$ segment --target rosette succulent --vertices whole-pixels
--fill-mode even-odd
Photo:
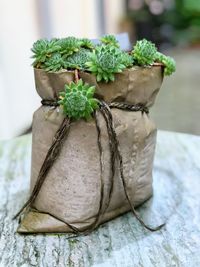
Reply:
[[[127,67],[122,63],[122,51],[117,48],[113,46],[109,46],[101,45],[102,46],[97,46],[95,50],[93,52],[88,62],[86,62],[86,66],[87,66],[89,71],[96,75],[97,82],[103,81],[107,82],[112,81],[114,81],[115,78],[113,74],[123,72],[121,71]]]
[[[32,58],[34,58],[33,66],[38,68],[42,68],[46,60],[47,60],[51,57],[53,53],[60,51],[61,48],[57,39],[53,39],[49,41],[50,40],[45,39],[41,39],[39,40],[38,40],[34,43],[32,49],[30,50],[34,53],[33,54]]]
[[[91,40],[90,40],[87,38],[82,38],[81,40],[80,38],[81,47],[88,49],[94,49],[94,45]]]
[[[174,59],[159,52],[157,52],[156,55],[156,61],[157,61],[163,64],[164,66],[164,75],[168,75],[168,76],[172,74],[174,71],[175,73],[176,68],[176,64],[174,60]]]
[[[115,37],[114,35],[107,35],[103,36],[100,40],[103,44],[107,45],[111,45],[116,47],[119,48],[119,43]]]
[[[64,66],[66,67],[64,68],[76,69],[85,70],[86,68],[85,64],[89,59],[91,55],[91,52],[88,50],[84,48],[81,48],[79,51],[66,58]]]
[[[80,40],[74,37],[66,37],[68,38],[63,38],[58,41],[59,44],[61,48],[60,51],[60,53],[66,57],[78,51],[79,51],[81,44]]]
[[[126,66],[126,68],[129,68],[133,66],[134,62],[134,61],[133,57],[126,52],[122,51],[121,56],[121,60],[122,64]]]
[[[44,69],[47,71],[53,71],[55,72],[60,70],[63,69],[64,65],[64,61],[61,55],[62,54],[56,53],[54,54],[49,58],[45,61],[44,65]]]
[[[137,63],[137,64],[142,66],[146,65],[150,65],[153,64],[156,58],[157,49],[153,43],[144,39],[143,40],[137,41],[134,47],[133,48],[132,54],[134,59]]]
[[[81,78],[77,83],[71,82],[71,83],[67,85],[66,83],[65,87],[65,91],[60,93],[60,100],[57,102],[62,106],[63,110],[63,113],[70,118],[77,120],[82,118],[87,119],[91,118],[91,113],[98,108],[98,100],[94,98],[95,87],[89,85],[85,83],[84,84]]]

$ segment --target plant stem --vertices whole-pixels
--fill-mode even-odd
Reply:
[[[75,76],[75,83],[78,83],[79,79],[78,70],[76,68],[74,72]]]

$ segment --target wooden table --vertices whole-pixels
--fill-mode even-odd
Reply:
[[[151,233],[144,229],[133,216],[129,213],[103,225],[92,234],[74,239],[67,239],[69,235],[20,235],[15,233],[18,222],[11,219],[15,212],[20,208],[27,198],[28,194],[30,170],[31,136],[29,135],[8,141],[0,142],[0,267],[12,267],[16,266],[25,267],[30,266],[59,267],[67,266],[130,267],[157,267],[167,266],[196,267],[200,266],[200,137],[190,135],[159,131],[154,168],[154,197],[137,210],[145,221],[154,226],[167,220],[165,228],[158,232]]]

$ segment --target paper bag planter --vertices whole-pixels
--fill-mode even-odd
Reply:
[[[17,232],[24,233],[58,233],[63,232],[88,233],[102,223],[110,220],[128,211],[132,211],[135,216],[144,224],[135,211],[135,207],[139,205],[152,196],[152,170],[156,137],[156,127],[149,117],[148,110],[154,103],[157,94],[161,86],[163,78],[163,73],[169,66],[167,59],[174,69],[174,65],[171,59],[163,55],[166,65],[154,63],[160,61],[156,57],[157,50],[149,57],[151,50],[146,54],[141,50],[150,45],[154,48],[153,44],[145,40],[138,42],[132,53],[127,55],[117,47],[114,37],[108,36],[102,38],[102,44],[96,47],[84,39],[84,47],[79,38],[79,44],[63,48],[60,40],[56,39],[51,48],[50,41],[45,41],[50,48],[44,49],[40,55],[35,51],[37,57],[34,70],[36,89],[42,100],[42,106],[34,113],[33,121],[31,183],[30,198],[18,214],[24,213]],[[83,51],[82,47],[88,53],[80,61],[74,62]],[[106,53],[110,55],[107,65],[100,62]],[[57,55],[58,61],[48,64],[47,56],[51,59]],[[160,228],[152,228],[145,225],[149,230],[155,230]]]

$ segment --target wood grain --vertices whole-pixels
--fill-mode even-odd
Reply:
[[[167,221],[166,227],[158,232],[151,233],[144,229],[133,216],[129,213],[103,225],[90,235],[73,239],[68,239],[68,235],[20,235],[15,233],[18,223],[11,218],[27,199],[29,187],[30,165],[31,135],[29,135],[8,141],[0,142],[0,266],[17,267],[39,266],[50,267],[76,266],[121,267],[157,267],[168,266],[195,267],[200,266],[200,203],[199,199],[200,193],[200,137],[190,135],[165,132],[159,132],[154,167],[154,197],[137,210],[147,223],[154,225]]]

